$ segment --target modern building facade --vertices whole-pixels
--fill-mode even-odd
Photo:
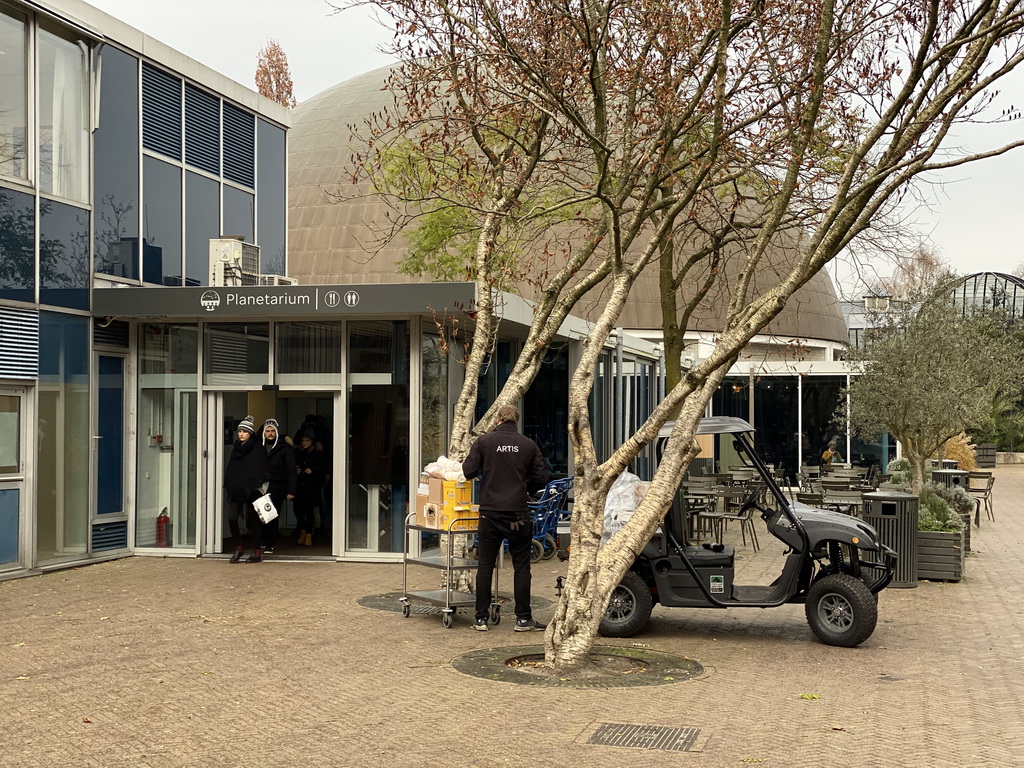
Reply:
[[[222,495],[223,470],[239,420],[277,418],[285,434],[312,429],[332,468],[321,506],[323,537],[289,556],[335,560],[399,560],[403,548],[402,525],[421,465],[445,451],[454,399],[462,385],[462,367],[443,349],[434,323],[439,315],[461,316],[477,301],[471,284],[364,285],[362,280],[334,280],[326,258],[315,285],[290,285],[275,277],[240,286],[211,284],[211,239],[236,238],[259,248],[259,275],[289,275],[289,111],[78,0],[0,0],[0,424],[0,579],[131,554],[192,557],[218,554],[232,548]],[[564,423],[569,371],[589,330],[585,322],[567,321],[542,375],[523,403],[526,429],[541,442],[556,472],[569,466]],[[651,407],[660,373],[656,345],[624,335],[609,352],[597,395],[608,413],[626,413],[635,424]],[[531,311],[526,301],[507,295],[497,355],[482,377],[480,408],[485,408],[505,378]]]

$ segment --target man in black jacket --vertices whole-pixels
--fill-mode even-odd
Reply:
[[[533,620],[530,604],[531,571],[530,556],[533,531],[533,519],[528,508],[529,493],[545,487],[549,476],[540,449],[534,441],[518,433],[519,412],[515,406],[507,405],[498,409],[495,428],[475,440],[462,467],[466,478],[482,477],[479,500],[480,514],[478,537],[478,567],[476,585],[475,630],[486,631],[493,572],[503,539],[508,539],[514,570],[514,589],[516,622],[515,631],[543,630],[547,627]]]

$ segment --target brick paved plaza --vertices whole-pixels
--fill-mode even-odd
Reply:
[[[734,611],[656,609],[650,628],[635,639],[600,642],[630,646],[631,642],[698,660],[707,670],[698,680],[656,687],[581,689],[522,686],[465,676],[451,668],[451,658],[474,649],[541,642],[539,635],[514,635],[509,619],[485,633],[471,632],[465,613],[446,631],[437,616],[414,616],[362,607],[358,598],[401,589],[401,565],[272,562],[232,565],[223,560],[133,558],[0,583],[0,760],[2,768],[246,766],[585,766],[597,768],[631,766],[1011,766],[1024,764],[1024,466],[996,469],[995,521],[976,529],[963,583],[921,582],[917,589],[883,591],[877,632],[859,649],[832,648],[818,642],[805,623],[802,606]],[[700,729],[702,750],[684,753],[585,744],[602,722]],[[762,529],[760,555],[738,546],[741,567],[764,572],[782,549]],[[564,566],[550,560],[535,567],[534,595],[553,600],[554,577]],[[421,584],[436,579],[437,571],[418,571]]]

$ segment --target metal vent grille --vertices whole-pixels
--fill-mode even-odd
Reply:
[[[108,324],[104,321],[97,320],[94,324],[94,329],[93,336],[95,344],[125,348],[129,348],[129,323],[122,321],[116,321]]]
[[[700,729],[685,727],[670,727],[613,723],[602,723],[587,741],[588,744],[662,750],[680,752],[695,751],[700,733]]]
[[[185,84],[185,152],[186,162],[209,173],[220,175],[220,102],[218,98],[189,84]]]
[[[215,331],[210,334],[210,349],[209,374],[236,374],[247,370],[248,358],[248,341],[245,335],[229,332]]]
[[[0,307],[0,377],[22,379],[38,379],[39,371],[39,313],[34,311]]]
[[[126,520],[121,522],[100,523],[92,525],[92,551],[101,551],[128,548],[128,524]]]
[[[255,120],[254,116],[228,103],[224,103],[224,131],[223,174],[226,179],[254,188],[255,148]]]
[[[177,160],[181,160],[182,133],[181,106],[182,108],[181,80],[144,62],[142,72],[143,144],[145,149],[161,153]]]

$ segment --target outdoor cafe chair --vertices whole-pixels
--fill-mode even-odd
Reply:
[[[826,490],[824,494],[823,503],[824,507],[830,509],[856,517],[859,516],[863,502],[862,493],[857,490]]]
[[[746,488],[740,489],[729,489],[724,495],[724,510],[721,515],[721,524],[723,532],[729,521],[739,521],[743,545],[747,545],[747,539],[749,535],[751,545],[755,552],[759,551],[759,547],[753,515],[755,509],[752,505],[745,510],[740,509],[744,502],[750,497],[752,493],[764,490],[763,484],[752,484]]]
[[[822,493],[816,492],[798,491],[796,494],[796,500],[798,503],[817,508],[821,508],[823,505],[824,498]]]
[[[995,518],[992,503],[992,491],[994,484],[994,476],[992,472],[982,471],[969,471],[968,476],[968,489],[970,493],[977,501],[979,505],[978,514],[976,514],[976,525],[980,524],[980,507],[984,506],[987,518],[994,522]]]
[[[827,476],[820,479],[820,485],[823,491],[847,491],[851,489],[851,478],[838,478],[831,476]]]

